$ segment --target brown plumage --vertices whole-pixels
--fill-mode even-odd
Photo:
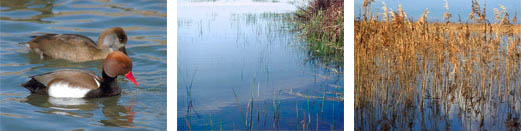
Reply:
[[[56,58],[68,60],[77,62],[81,62],[94,60],[103,59],[110,53],[116,50],[123,51],[126,55],[125,45],[127,41],[127,36],[123,29],[119,27],[114,27],[105,30],[99,35],[97,44],[92,40],[85,36],[74,34],[47,34],[35,37],[28,42],[20,43],[24,44],[28,47],[34,52],[40,55],[40,58],[44,59],[44,56],[52,58]]]

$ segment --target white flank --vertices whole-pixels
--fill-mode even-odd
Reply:
[[[56,82],[49,86],[49,91],[48,89],[49,96],[56,97],[60,97],[77,98],[81,98],[85,96],[90,90],[91,89],[87,89],[78,87],[70,86],[68,83],[64,82]]]

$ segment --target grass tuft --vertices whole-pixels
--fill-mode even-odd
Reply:
[[[321,60],[326,62],[324,63],[339,65],[339,66],[343,65],[343,53],[344,49],[343,42],[344,29],[343,12],[343,0],[313,0],[305,7],[300,8],[295,14],[295,21],[297,24],[297,29],[301,31],[302,36],[307,40],[309,44],[308,46],[309,52],[312,57]]]

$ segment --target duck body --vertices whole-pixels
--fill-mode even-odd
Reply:
[[[78,62],[90,61],[94,60],[103,59],[110,53],[116,50],[118,50],[126,54],[125,46],[127,39],[126,33],[119,27],[113,27],[115,28],[110,28],[101,33],[98,38],[98,42],[97,44],[91,39],[85,36],[74,34],[46,34],[39,36],[34,36],[34,38],[28,42],[20,43],[24,44],[34,52],[40,55],[41,60],[45,57],[55,58],[68,60]]]
[[[104,77],[100,77],[89,71],[73,69],[62,69],[38,75],[32,76],[31,80],[21,85],[33,93],[37,94],[46,95],[53,97],[85,98],[94,98],[115,96],[121,94],[121,89],[117,83],[116,78]],[[101,73],[104,74],[106,77],[106,73]]]
[[[41,59],[45,56],[53,58],[57,58],[69,60],[74,61],[87,61],[105,58],[111,51],[107,49],[107,50],[97,48],[96,43],[87,37],[79,35],[73,34],[46,34],[44,35],[35,37],[34,39],[27,43],[28,47],[34,52],[40,55]]]
[[[132,72],[132,64],[130,58],[120,51],[116,51],[109,54],[105,60],[103,66],[102,76],[100,77],[90,71],[74,69],[65,69],[57,70],[29,77],[32,79],[20,85],[27,89],[32,93],[51,96],[52,97],[79,98],[95,98],[115,96],[121,94],[121,89],[117,83],[117,75],[124,75],[137,86],[139,85],[134,78]]]

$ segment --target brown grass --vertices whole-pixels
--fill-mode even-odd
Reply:
[[[427,22],[428,10],[415,22],[409,20],[401,7],[396,12],[380,13],[384,16],[372,16],[370,12],[364,13],[354,25],[355,31],[355,111],[357,123],[357,129],[365,129],[412,128],[415,119],[419,119],[415,111],[421,110],[421,121],[425,123],[424,108],[432,108],[427,111],[442,110],[433,113],[446,118],[452,105],[456,105],[464,112],[471,114],[473,118],[484,120],[487,115],[499,114],[497,105],[503,103],[513,107],[517,111],[521,110],[511,105],[519,104],[520,88],[520,55],[521,51],[520,24],[512,25],[506,12],[500,12],[498,22],[492,23],[487,23],[485,18],[486,14],[475,0],[473,0],[473,12],[468,17],[475,23],[453,23],[449,21],[442,23]],[[512,124],[505,124],[506,129],[519,129],[519,127],[511,127]],[[447,11],[445,18],[450,18],[451,14]],[[430,123],[434,120],[425,120]]]
[[[343,43],[343,31],[344,27],[343,14],[343,0],[313,0],[305,7],[299,9],[295,14],[295,19],[297,24],[297,28],[302,31],[302,34],[308,42],[308,47],[310,51],[311,56],[318,59],[323,61],[327,64],[332,63],[339,66],[343,65],[343,50],[344,52]]]

